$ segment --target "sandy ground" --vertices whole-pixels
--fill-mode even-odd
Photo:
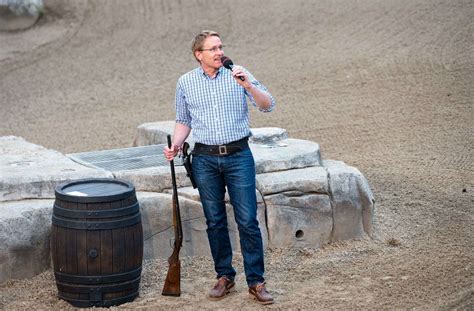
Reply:
[[[46,14],[35,27],[25,31],[0,33],[0,134],[21,136],[32,142],[66,153],[126,147],[131,145],[137,126],[146,122],[174,119],[173,97],[177,78],[197,65],[190,52],[190,39],[200,29],[216,29],[222,34],[227,54],[237,63],[245,66],[268,87],[278,101],[278,108],[268,115],[252,111],[252,127],[276,126],[287,129],[292,137],[317,141],[321,146],[323,158],[341,160],[360,169],[368,179],[376,198],[375,231],[372,239],[336,243],[317,250],[268,250],[266,258],[268,286],[278,302],[268,308],[366,309],[414,308],[419,309],[473,309],[473,228],[474,174],[473,166],[474,10],[473,1],[394,0],[254,1],[247,0],[119,1],[46,1]],[[220,302],[210,302],[204,297],[213,282],[212,264],[208,258],[183,258],[183,294],[181,298],[162,297],[160,293],[167,268],[165,260],[145,261],[139,298],[121,308],[222,308],[249,309],[257,306],[247,295],[243,276],[239,275],[236,294]],[[32,279],[8,282],[0,287],[0,309],[67,309],[70,305],[57,299],[54,279],[50,270]],[[237,268],[242,272],[241,257],[236,257]]]

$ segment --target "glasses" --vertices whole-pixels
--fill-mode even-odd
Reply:
[[[213,53],[216,53],[218,50],[223,51],[223,48],[226,46],[222,45],[218,45],[220,46],[216,46],[208,49],[200,49],[200,51],[209,51]]]

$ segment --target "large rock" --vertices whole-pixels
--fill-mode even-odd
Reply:
[[[267,213],[267,224],[269,239],[269,245],[273,247],[319,247],[330,242],[333,222],[327,175],[326,170],[320,166],[307,168],[261,174],[257,175],[257,187],[264,196]]]
[[[366,178],[361,173],[358,169],[347,165],[344,162],[327,160],[323,162],[328,174],[330,193],[333,209],[334,226],[331,240],[334,241],[365,237],[366,234],[371,235],[372,231],[374,210],[375,200]]]
[[[174,238],[174,228],[172,225],[172,195],[169,193],[138,192],[137,195],[140,205],[144,230],[144,258],[170,257],[172,250],[172,244],[171,242]],[[182,222],[183,236],[182,256],[211,256],[206,232],[207,226],[197,191],[190,188],[183,188],[179,190],[179,203]],[[233,209],[231,205],[227,203],[227,213],[230,239],[234,251],[240,251],[238,231],[234,218]],[[265,218],[265,207],[259,195],[258,217],[263,240],[265,247],[267,244],[267,234]]]
[[[37,21],[43,12],[43,8],[44,8],[42,0],[0,0],[0,30],[19,30],[28,28],[34,25]]]
[[[57,185],[63,182],[86,178],[113,177],[112,173],[87,167],[74,162],[59,152],[45,148],[41,146],[30,143],[21,138],[12,136],[0,137],[0,201],[7,201],[38,198],[55,198],[54,190]]]
[[[50,267],[50,252],[49,243],[51,224],[52,209],[54,200],[24,200],[22,201],[0,202],[0,283],[10,279],[19,279],[31,277],[42,272]]]
[[[317,247],[330,242],[364,237],[371,234],[374,209],[374,198],[366,179],[356,168],[346,165],[341,161],[324,161],[324,167],[314,167],[261,174],[257,175],[257,187],[264,196],[267,210],[267,223],[269,238],[269,245],[281,247]]]

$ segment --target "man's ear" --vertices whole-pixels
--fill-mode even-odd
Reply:
[[[196,51],[194,52],[195,56],[199,61],[200,63],[202,60],[202,52],[200,51]]]

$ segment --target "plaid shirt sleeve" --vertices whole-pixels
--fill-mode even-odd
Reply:
[[[275,105],[275,101],[272,95],[268,91],[265,86],[258,81],[249,71],[244,68],[243,69],[252,84],[261,91],[268,95],[270,98],[271,102],[271,106],[267,109],[263,109],[257,106],[255,100],[251,94],[245,90],[245,94],[247,95],[251,102],[253,106],[257,107],[260,111],[265,112],[270,112],[274,109]]]
[[[192,119],[189,113],[189,111],[187,105],[186,98],[180,79],[177,84],[176,91],[175,99],[176,113],[176,122],[184,125],[190,128],[191,128],[191,123]]]

